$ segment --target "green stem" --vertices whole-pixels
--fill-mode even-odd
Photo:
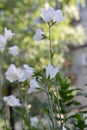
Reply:
[[[59,114],[60,120],[61,130],[62,128],[62,121],[61,114],[61,110],[59,100],[59,93],[56,85],[54,85],[56,93],[57,99],[57,105]]]
[[[25,91],[25,95],[23,96],[25,96],[23,100],[22,95],[21,84],[19,84],[20,95],[22,104],[23,109],[24,107],[26,117],[28,121],[29,120],[30,122],[30,117],[29,116],[26,108],[27,104],[27,88]],[[31,130],[31,126],[29,122],[29,126],[30,130]],[[24,126],[23,124],[22,127]],[[22,123],[22,122],[21,121],[21,123]]]
[[[26,107],[27,107],[28,95],[27,96],[28,89],[28,85],[26,85],[25,95],[24,102],[24,108],[26,112],[26,116],[29,122],[29,130],[32,130],[30,122],[30,116],[28,112]]]
[[[3,79],[2,68],[0,66],[0,96],[2,99],[2,91],[3,83]]]
[[[50,50],[50,54],[51,66],[52,64],[52,46],[51,33],[51,28],[50,24],[48,24],[49,30],[49,40]]]
[[[27,104],[28,95],[27,97],[28,86],[26,86],[25,97],[25,102],[24,100],[25,104],[24,102],[25,106],[26,113],[28,120],[30,120],[30,117],[26,108]]]
[[[8,129],[7,124],[7,122],[5,118],[4,120],[5,126],[5,130],[7,130]]]
[[[51,119],[52,126],[52,130],[55,130],[55,126],[54,115],[52,101],[50,95],[49,88],[46,84],[47,88],[47,94],[49,106],[50,115]],[[49,34],[48,38],[49,36],[49,40],[50,52],[50,58],[51,66],[53,64],[52,61],[53,56],[52,55],[52,45],[51,32],[51,27],[52,27],[50,23],[48,23]]]
[[[0,66],[1,64],[0,69],[0,96],[2,99],[2,92],[3,82],[3,78],[2,65],[2,61],[4,56],[2,52],[1,57]]]
[[[66,113],[64,116],[63,124],[62,122],[63,126],[65,124],[66,127],[66,123],[67,115]]]
[[[53,108],[52,103],[50,98],[49,89],[47,86],[47,94],[49,106],[50,113],[51,115],[50,114],[51,118],[52,126],[52,130],[56,130],[55,129],[54,116],[53,112]]]

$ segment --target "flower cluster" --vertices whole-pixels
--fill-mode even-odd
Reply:
[[[30,83],[30,87],[28,91],[28,93],[36,92],[39,91],[35,88],[40,88],[40,85],[39,87],[37,80],[36,82],[35,76],[33,79],[33,76],[35,69],[31,67],[26,64],[24,64],[22,69],[20,68],[18,68],[13,64],[12,63],[6,72],[5,75],[6,75],[6,79],[11,82],[11,83],[16,81],[21,82],[25,82],[27,79]],[[55,77],[58,72],[59,72],[59,68],[58,67],[54,68],[53,66],[49,64],[46,68],[46,78],[50,77],[50,79],[56,78]]]
[[[36,32],[34,36],[34,40],[39,41],[46,38],[49,40],[50,54],[50,62],[52,62],[44,67],[46,68],[37,69],[33,68],[26,64],[25,64],[21,67],[16,67],[16,65],[15,64],[11,64],[5,73],[5,77],[10,83],[14,83],[14,82],[18,83],[18,86],[23,88],[23,92],[21,88],[20,89],[21,93],[19,94],[21,101],[10,92],[11,94],[12,95],[4,96],[3,98],[3,102],[4,100],[5,104],[11,107],[16,107],[13,109],[9,109],[16,112],[17,112],[23,120],[22,124],[23,126],[21,129],[42,130],[58,130],[65,130],[67,129],[72,130],[69,127],[68,122],[73,122],[74,129],[82,129],[80,130],[87,128],[87,125],[85,124],[86,116],[84,119],[83,116],[84,112],[80,111],[74,115],[70,115],[70,113],[72,113],[73,108],[75,108],[80,105],[80,102],[79,102],[75,100],[75,96],[79,95],[76,90],[78,89],[70,89],[70,80],[66,78],[62,78],[59,67],[54,67],[53,62],[53,46],[51,38],[51,27],[53,27],[56,23],[60,23],[61,22],[65,19],[63,15],[61,10],[55,10],[51,7],[47,8],[49,9],[42,8],[40,12],[40,15],[43,21],[43,22],[47,23],[49,32],[48,30],[48,37],[42,29],[36,29]],[[28,103],[27,97],[28,98],[27,94],[30,94],[40,92],[40,90],[45,93],[47,101],[46,102],[47,106],[44,107],[46,107],[45,112],[46,117],[45,120],[41,120],[42,116],[36,115],[38,116],[30,117],[29,111],[33,108],[31,108],[31,104],[30,106]],[[0,35],[0,50],[2,53],[6,49],[7,40],[12,38],[14,35],[10,29],[9,31],[6,27],[3,34],[5,35]],[[19,54],[19,50],[18,46],[13,46],[8,49],[9,54],[15,56]],[[40,122],[42,123],[40,128]],[[13,126],[13,122],[12,120],[12,124]],[[28,128],[25,128],[24,128],[24,126]],[[10,128],[6,128],[6,130],[8,129]],[[10,116],[13,116],[13,112],[12,115]],[[82,94],[83,96],[83,91]],[[18,107],[20,108],[15,108]],[[2,113],[1,116],[2,118]],[[6,119],[5,122],[6,124]],[[72,121],[71,120],[72,117]]]
[[[29,86],[30,86],[27,93],[29,94],[38,92],[40,87],[39,83],[36,81],[35,77],[33,77],[33,76],[35,69],[34,69],[26,64],[24,64],[22,69],[20,68],[18,68],[13,64],[12,63],[6,72],[5,75],[6,75],[6,79],[11,82],[11,83],[16,81],[21,82],[25,82],[27,79],[29,82]],[[49,64],[46,68],[46,75],[45,73],[46,78],[50,77],[50,80],[55,78],[56,74],[59,72],[59,68],[57,66],[56,68]],[[16,99],[16,97],[12,95],[11,95],[7,97],[6,96],[2,99],[6,102],[7,105],[12,106],[21,106],[19,102],[19,99]]]
[[[63,15],[61,10],[55,10],[51,7],[47,8],[49,9],[43,8],[41,9],[40,14],[40,15],[44,22],[49,23],[47,24],[51,23],[51,26],[57,23],[59,23],[65,20],[64,16]],[[33,40],[39,41],[45,38],[47,38],[46,34],[39,28],[40,29],[37,29],[35,34],[33,38],[35,39]]]
[[[52,63],[52,59],[51,60],[51,64],[46,65],[46,67],[44,69],[44,74],[43,72],[40,76],[38,73],[38,77],[36,74],[35,76],[35,73],[37,70],[33,68],[26,64],[25,64],[21,67],[16,67],[16,65],[15,64],[11,64],[5,73],[5,76],[7,80],[11,83],[16,82],[22,83],[26,83],[26,80],[28,84],[27,84],[29,88],[28,89],[26,93],[27,94],[35,93],[40,91],[41,90],[45,90],[43,91],[47,94],[49,105],[49,110],[51,114],[52,117],[49,118],[51,118],[51,122],[53,126],[52,130],[54,130],[54,125],[56,125],[52,123],[54,123],[54,116],[52,110],[53,112],[52,103],[50,97],[50,92],[49,87],[53,85],[54,81],[54,80],[56,76],[59,72],[59,67],[54,67]],[[66,18],[64,18],[61,10],[55,10],[51,7],[47,8],[49,9],[42,8],[40,14],[40,15],[44,22],[46,22],[48,25],[50,30],[50,27],[57,23],[61,22]],[[10,38],[12,38],[14,35],[15,34],[10,31],[12,30],[7,30],[7,28],[5,28],[5,32],[4,35],[0,35],[0,50],[3,52],[5,48],[7,40]],[[20,100],[13,95],[11,95],[3,97],[3,101],[6,102],[6,105],[13,107],[19,106],[17,107],[22,107],[22,103],[21,105]],[[36,32],[33,38],[35,39],[33,40],[39,41],[43,39],[47,38],[49,39],[50,47],[50,56],[51,54],[51,45],[50,34],[49,32],[49,36],[45,36],[47,35],[39,28],[40,29],[36,29]],[[17,46],[13,46],[8,49],[8,50],[11,55],[15,56],[19,54],[19,50]],[[31,118],[31,126],[36,126],[38,124],[38,120],[35,116],[34,118]],[[43,80],[43,82],[39,82],[38,78]],[[45,86],[45,89],[41,87]],[[63,128],[62,126],[63,130],[65,130],[64,126]],[[53,58],[51,56],[49,57]],[[45,91],[46,89],[46,93]],[[52,85],[51,84],[52,82]],[[57,90],[56,91],[57,93]]]

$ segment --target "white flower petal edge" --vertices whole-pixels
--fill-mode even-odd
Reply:
[[[44,33],[41,29],[37,29],[35,34],[33,38],[35,39],[33,40],[39,41],[43,39]]]
[[[53,79],[59,71],[59,68],[58,67],[54,68],[53,66],[49,64],[46,68],[46,76],[47,78],[50,77],[50,79]]]
[[[11,96],[5,96],[4,95],[3,100],[6,104],[6,105],[14,107],[19,106],[21,106],[20,101],[20,100],[13,95],[9,95]]]
[[[35,80],[37,79],[31,79],[30,82],[30,89],[29,87],[28,92],[29,94],[34,92],[38,92],[38,89],[36,89],[41,87],[39,86],[37,81]]]
[[[16,33],[12,33],[12,31],[6,28],[4,30],[4,35],[7,40],[12,38],[15,34]]]
[[[12,54],[10,55],[15,56],[19,54],[19,47],[15,45],[15,46],[10,47],[8,50],[9,50],[9,54]]]

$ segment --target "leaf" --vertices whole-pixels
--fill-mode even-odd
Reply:
[[[81,104],[80,102],[73,100],[71,101],[67,103],[66,102],[66,106],[73,106],[71,105],[77,106]]]
[[[78,101],[75,101],[74,99],[74,105],[77,106],[82,104]]]

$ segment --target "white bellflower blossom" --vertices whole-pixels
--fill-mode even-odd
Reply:
[[[53,18],[53,22],[59,23],[65,20],[65,18],[64,18],[61,10],[56,10],[54,13]]]
[[[51,7],[47,8],[49,9],[43,8],[41,9],[40,14],[41,17],[45,22],[50,23],[48,22],[53,22],[57,23],[61,22],[66,18],[64,18],[61,10],[55,10]]]
[[[51,7],[47,8],[49,9],[43,8],[40,10],[40,15],[42,19],[46,22],[51,22],[53,18],[54,13],[54,9]]]
[[[6,79],[10,81],[11,82],[13,82],[19,80],[20,78],[23,74],[22,70],[19,68],[15,68],[17,67],[13,64],[12,63],[6,72],[5,75],[6,75]]]
[[[39,121],[37,117],[32,117],[30,118],[31,124],[31,126],[37,127]]]
[[[11,54],[13,56],[17,56],[19,54],[19,50],[18,45],[17,47],[16,45],[11,47],[7,50],[9,50],[9,54]]]
[[[53,66],[49,64],[46,68],[46,76],[47,78],[50,77],[50,79],[53,79],[59,71],[59,68],[58,67],[54,68]]]
[[[23,82],[27,80],[30,80],[32,77],[34,69],[26,64],[24,64],[23,67],[24,68],[23,71],[23,75],[19,78],[19,82]]]
[[[44,37],[44,33],[41,29],[37,29],[35,34],[33,38],[35,39],[33,40],[39,41],[43,39]]]
[[[4,35],[7,40],[12,38],[15,34],[16,33],[12,33],[12,31],[6,28],[4,30]]]
[[[62,130],[66,130],[66,128],[64,126]]]
[[[11,96],[5,96],[3,97],[3,101],[6,102],[6,105],[14,107],[13,106],[15,107],[18,106],[21,106],[20,101],[20,100],[13,95],[9,95]]]
[[[29,87],[28,92],[29,94],[34,92],[38,92],[38,89],[36,89],[41,87],[39,86],[37,81],[35,79],[31,79],[30,82],[30,89]]]
[[[12,38],[15,34],[11,32],[13,31],[7,29],[6,27],[4,30],[4,35],[1,34],[0,37],[0,50],[2,53],[5,49],[7,42],[8,39]]]

